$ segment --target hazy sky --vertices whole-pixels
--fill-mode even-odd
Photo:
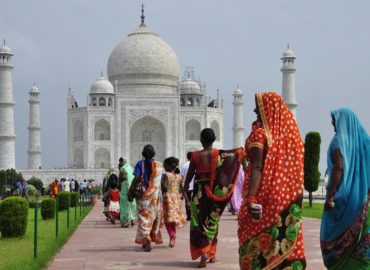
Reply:
[[[327,147],[333,135],[329,110],[341,107],[351,107],[359,116],[365,127],[370,131],[370,15],[370,0],[349,1],[331,0],[276,0],[272,1],[222,0],[146,0],[145,5],[146,24],[173,48],[179,59],[182,77],[185,66],[193,66],[197,76],[207,83],[207,92],[215,97],[217,87],[221,88],[225,102],[225,148],[232,147],[232,93],[238,84],[244,93],[244,112],[245,136],[249,134],[251,122],[256,118],[253,112],[255,92],[268,90],[281,91],[281,57],[288,43],[296,55],[296,95],[299,105],[297,109],[298,122],[303,138],[308,131],[319,131],[322,136],[321,171],[325,169]],[[91,85],[99,75],[102,69],[105,75],[107,60],[113,48],[139,25],[141,1],[127,0],[0,0],[1,13],[0,20],[0,39],[5,38],[14,55],[13,88],[15,101],[16,161],[18,169],[27,168],[28,126],[29,116],[28,91],[35,81],[41,93],[42,159],[43,168],[67,167],[67,87],[71,84],[80,106],[86,106],[87,95]]]

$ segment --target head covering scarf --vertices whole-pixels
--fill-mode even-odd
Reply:
[[[332,241],[338,237],[350,227],[365,204],[370,185],[370,139],[368,134],[354,112],[351,109],[344,108],[330,112],[335,122],[336,129],[336,133],[329,147],[327,159],[328,164],[329,180],[333,169],[333,161],[332,154],[335,148],[339,148],[341,153],[343,164],[343,174],[334,197],[335,207],[329,212],[324,210],[323,219],[321,225],[321,240],[326,241]],[[327,186],[330,187],[330,179]]]
[[[276,93],[270,92],[256,94],[257,101],[265,132],[267,139],[267,148],[259,191],[257,197],[257,201],[262,203],[265,213],[261,222],[266,225],[258,229],[260,233],[267,228],[269,223],[273,223],[276,221],[271,222],[262,220],[272,215],[273,213],[276,217],[294,201],[303,195],[303,188],[304,178],[303,169],[304,147],[294,116],[285,104],[281,96]]]
[[[128,177],[128,182],[130,186],[134,178],[133,172],[133,168],[130,166],[130,162],[128,160],[124,159],[124,165],[123,167],[127,173]]]

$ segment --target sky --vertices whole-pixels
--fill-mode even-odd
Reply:
[[[337,0],[267,0],[263,1],[237,0],[145,0],[145,24],[170,45],[179,58],[181,79],[186,66],[193,66],[196,75],[206,82],[208,95],[216,96],[216,89],[220,87],[224,100],[225,149],[232,147],[232,93],[238,84],[244,94],[244,114],[245,136],[250,132],[251,122],[255,119],[254,108],[254,93],[264,91],[281,92],[282,76],[280,70],[282,64],[280,59],[288,44],[296,56],[296,81],[297,121],[303,138],[309,131],[318,131],[322,136],[320,169],[323,174],[326,167],[326,151],[334,133],[331,125],[330,110],[342,107],[350,107],[356,112],[367,130],[370,131],[370,37],[369,33],[370,17],[370,0],[351,1]],[[35,82],[41,93],[41,120],[42,160],[43,168],[59,168],[67,166],[67,101],[68,86],[71,85],[80,106],[86,106],[87,96],[91,85],[102,71],[106,74],[108,57],[115,46],[140,25],[141,1],[131,0],[0,0],[1,11],[0,22],[0,38],[5,39],[13,54],[13,93],[15,102],[16,162],[17,169],[27,168],[28,129],[29,115],[28,92]]]

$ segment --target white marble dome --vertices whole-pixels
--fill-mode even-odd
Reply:
[[[295,56],[292,50],[288,49],[283,53],[283,58],[290,58],[295,57]]]
[[[199,92],[201,91],[201,89],[198,83],[190,78],[191,77],[187,77],[185,80],[181,81],[179,85],[180,93],[184,93]]]
[[[0,46],[0,54],[7,54],[11,55],[12,54],[10,48],[5,44],[4,44]]]
[[[30,89],[30,93],[39,93],[39,89],[35,86],[37,85],[33,85]]]
[[[114,94],[114,89],[112,84],[102,75],[91,85],[90,92],[90,94],[110,94]]]
[[[126,78],[160,78],[172,80],[176,80],[177,83],[179,72],[179,63],[176,55],[169,45],[156,34],[150,31],[145,25],[141,25],[135,32],[128,35],[128,38],[120,42],[113,50],[108,60],[107,68],[110,81],[123,79]]]

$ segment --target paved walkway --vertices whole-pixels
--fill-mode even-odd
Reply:
[[[69,240],[53,260],[48,269],[54,270],[65,269],[102,269],[117,270],[152,269],[150,270],[163,269],[188,269],[197,268],[198,262],[190,260],[189,243],[189,225],[179,230],[177,236],[176,247],[172,249],[168,247],[168,236],[166,230],[162,228],[162,232],[164,239],[164,244],[154,247],[151,253],[143,252],[141,246],[134,244],[134,239],[136,232],[136,227],[127,229],[121,228],[118,224],[114,225],[107,222],[102,214],[103,204],[99,202],[84,220]],[[236,236],[237,222],[235,217],[226,212],[221,220],[217,257],[218,261],[214,264],[208,264],[208,269],[239,269],[238,262],[238,241]],[[304,228],[304,236],[307,260],[308,264],[307,270],[318,270],[325,269],[322,263],[321,254],[319,244],[319,229],[320,221],[316,219],[305,219],[303,224]]]

